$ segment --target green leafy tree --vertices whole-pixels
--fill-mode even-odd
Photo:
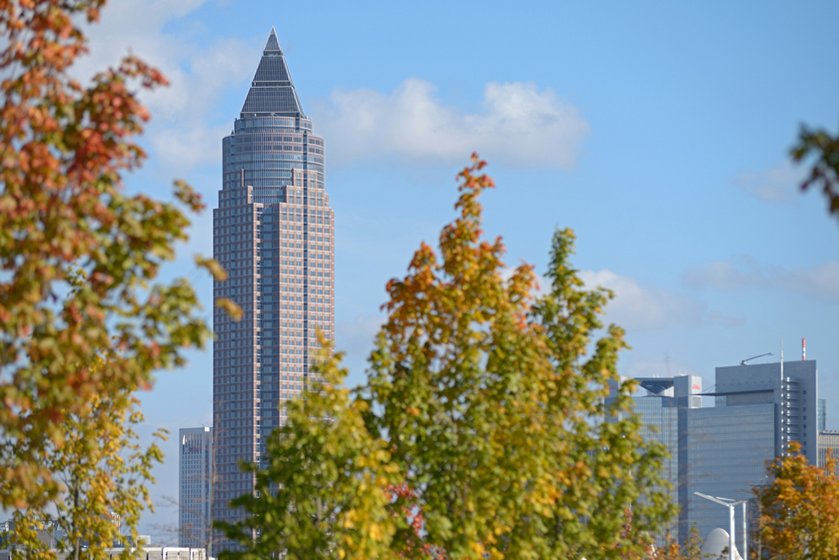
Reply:
[[[501,240],[482,239],[480,194],[494,184],[475,155],[472,165],[461,172],[457,218],[440,233],[439,254],[424,243],[413,256],[406,277],[388,282],[387,318],[371,355],[368,380],[351,398],[336,402],[333,376],[326,387],[294,405],[294,416],[272,443],[269,466],[255,497],[245,496],[238,502],[252,514],[251,520],[227,529],[246,550],[227,557],[254,558],[291,550],[296,557],[317,557],[336,549],[344,534],[343,509],[362,501],[361,482],[373,472],[392,483],[389,503],[393,528],[375,533],[383,538],[377,553],[343,553],[353,558],[532,558],[643,558],[672,510],[659,474],[662,449],[641,439],[639,419],[630,412],[632,385],[622,385],[615,403],[606,405],[610,382],[619,382],[616,363],[619,350],[625,346],[620,328],[611,326],[595,341],[602,325],[598,317],[611,294],[601,289],[588,291],[568,262],[574,239],[569,230],[555,234],[548,295],[538,298],[533,267],[523,264],[509,271],[502,261],[504,250]],[[365,516],[379,518],[383,503],[378,492]],[[325,517],[314,505],[319,501],[334,505]],[[359,454],[376,460],[358,470]]]
[[[551,264],[547,276],[551,283],[549,292],[536,303],[535,312],[536,321],[547,333],[556,392],[544,397],[551,414],[551,441],[559,447],[545,455],[545,460],[553,459],[555,472],[562,473],[560,489],[565,497],[553,509],[549,523],[556,529],[549,544],[552,550],[566,550],[568,554],[605,558],[646,557],[654,536],[662,531],[661,522],[673,514],[673,507],[664,491],[667,484],[659,477],[664,451],[660,446],[643,440],[640,419],[632,412],[634,381],[620,384],[611,405],[604,404],[611,383],[618,383],[617,360],[619,351],[626,347],[622,328],[609,325],[605,335],[595,341],[594,335],[602,326],[599,317],[612,294],[604,289],[587,290],[570,263],[574,238],[571,230],[560,230],[554,236]],[[592,424],[592,418],[606,418],[605,422]],[[580,477],[587,482],[579,486]]]
[[[251,515],[246,521],[234,525],[220,524],[228,536],[244,544],[243,552],[223,552],[220,557],[252,560],[280,557],[301,560],[356,558],[392,558],[388,548],[397,523],[390,509],[390,486],[399,480],[383,441],[370,435],[363,421],[366,402],[351,399],[348,389],[339,387],[348,373],[340,365],[340,355],[326,355],[312,370],[324,380],[317,389],[289,405],[287,422],[268,444],[269,463],[263,471],[251,466],[256,472],[256,492],[233,501]]]
[[[814,186],[820,188],[827,200],[829,213],[839,216],[839,137],[823,129],[813,129],[802,125],[797,144],[790,150],[793,161],[800,163],[810,161],[812,162],[807,176],[801,185],[802,191]]]
[[[126,389],[116,394],[95,396],[87,402],[82,410],[65,418],[63,426],[65,437],[61,445],[47,450],[45,466],[63,488],[46,507],[15,512],[11,539],[14,547],[25,552],[28,558],[54,559],[64,552],[69,559],[90,558],[107,558],[106,550],[118,541],[124,543],[138,543],[137,526],[143,507],[152,507],[146,484],[153,482],[151,468],[162,460],[162,452],[156,443],[143,448],[133,427],[143,421],[138,400]],[[162,439],[166,434],[158,433],[156,437]]]
[[[760,517],[759,536],[762,549],[769,552],[769,557],[781,560],[825,560],[839,558],[839,478],[835,477],[836,459],[830,456],[824,468],[809,464],[807,457],[800,453],[800,443],[791,443],[789,455],[775,459],[767,468],[772,481],[768,486],[754,488],[760,505]]]
[[[125,194],[120,175],[137,168],[146,155],[134,141],[149,116],[138,100],[138,91],[165,84],[164,76],[135,57],[125,57],[118,67],[99,72],[85,86],[70,78],[68,69],[87,48],[80,24],[95,21],[105,0],[14,0],[0,3],[0,86],[4,92],[0,110],[0,381],[0,507],[36,508],[63,489],[51,474],[46,457],[65,442],[65,422],[88,410],[88,402],[100,395],[116,395],[151,386],[152,371],[183,365],[185,349],[202,346],[210,336],[193,289],[184,278],[165,283],[156,279],[162,265],[173,258],[175,244],[186,239],[187,214],[202,209],[200,197],[182,182],[175,183],[175,202],[162,202],[144,194]],[[93,365],[100,356],[108,356],[109,368],[94,369]],[[219,272],[211,261],[200,260],[199,264]]]
[[[423,536],[430,545],[453,558],[509,557],[516,558],[620,557],[645,553],[667,509],[659,474],[661,450],[642,441],[638,419],[628,412],[630,387],[624,386],[611,409],[605,405],[609,381],[617,381],[616,354],[625,346],[620,328],[612,326],[596,342],[592,336],[602,326],[598,317],[610,294],[604,290],[587,291],[568,262],[574,240],[570,231],[559,231],[554,239],[549,293],[535,302],[536,280],[531,266],[519,265],[509,275],[502,261],[504,249],[501,240],[482,240],[480,193],[494,184],[477,158],[462,173],[456,220],[441,231],[439,256],[426,244],[412,258],[407,277],[389,282],[388,317],[371,358],[369,396],[375,416],[369,421],[390,443],[394,460],[415,492],[425,519]]]

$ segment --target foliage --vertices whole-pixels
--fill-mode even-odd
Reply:
[[[800,453],[800,445],[792,442],[789,455],[775,459],[767,468],[773,483],[767,486],[754,488],[760,504],[760,522],[759,535],[763,549],[768,551],[771,558],[784,559],[823,560],[839,558],[839,478],[835,477],[836,458],[830,457],[823,468],[809,464],[806,456]]]
[[[271,445],[271,466],[261,480],[259,495],[239,500],[255,517],[229,530],[247,551],[231,557],[255,558],[285,550],[313,558],[338,547],[347,528],[339,519],[371,492],[368,478],[395,481],[389,500],[393,526],[381,531],[383,551],[375,555],[345,553],[350,557],[517,558],[640,558],[647,554],[671,507],[659,476],[662,449],[641,439],[639,419],[629,412],[631,385],[622,385],[613,404],[606,405],[610,382],[618,382],[616,355],[625,346],[620,328],[612,326],[595,342],[594,333],[602,327],[598,317],[611,294],[601,289],[588,292],[568,262],[574,241],[570,231],[559,231],[554,238],[550,293],[538,299],[533,267],[523,264],[510,271],[503,264],[502,240],[483,240],[479,195],[494,183],[479,171],[486,165],[474,156],[472,165],[462,171],[456,219],[441,230],[439,255],[424,243],[413,256],[406,277],[388,282],[387,318],[370,358],[369,381],[349,400],[336,402],[333,376],[321,393],[312,393],[296,405],[294,418]],[[383,509],[378,493],[365,515],[378,517]],[[318,503],[329,504],[327,517],[313,506]],[[323,399],[334,403],[326,415]]]
[[[220,557],[254,560],[277,557],[279,551],[284,550],[288,559],[390,558],[387,547],[395,528],[395,520],[389,509],[391,483],[398,479],[383,441],[372,437],[366,429],[362,417],[366,403],[351,398],[348,390],[340,387],[348,371],[340,367],[340,354],[330,356],[327,347],[322,361],[313,367],[313,373],[321,375],[324,384],[288,406],[288,422],[268,444],[269,465],[263,470],[256,469],[256,493],[235,499],[233,504],[244,508],[251,516],[238,525],[219,524],[229,537],[247,545],[244,552],[222,552]]]
[[[142,509],[152,506],[146,484],[153,481],[151,470],[154,464],[162,461],[162,452],[156,444],[143,449],[133,428],[143,421],[138,400],[126,389],[114,395],[94,395],[80,411],[66,417],[63,426],[66,435],[62,445],[47,450],[45,466],[65,488],[47,507],[15,512],[12,542],[16,548],[25,550],[28,558],[58,558],[57,552],[66,553],[68,558],[79,558],[84,550],[84,558],[105,558],[107,549],[116,541],[138,543],[137,526]],[[39,532],[51,535],[49,539],[39,538]],[[122,532],[123,523],[128,530],[127,534]]]
[[[828,212],[839,217],[839,136],[833,135],[822,129],[816,130],[806,127],[802,127],[797,144],[791,149],[791,154],[794,161],[800,163],[814,157],[814,159],[808,175],[801,185],[803,191],[814,185],[820,187],[828,202]]]
[[[602,290],[587,291],[568,262],[574,238],[569,230],[557,232],[554,240],[549,293],[534,303],[536,280],[531,266],[521,264],[508,275],[501,258],[504,250],[501,240],[482,241],[480,193],[494,184],[488,176],[479,173],[485,164],[477,159],[460,174],[459,216],[440,235],[440,258],[425,244],[414,255],[406,278],[389,282],[388,318],[371,359],[369,397],[377,414],[370,421],[391,442],[393,456],[417,497],[425,518],[424,535],[428,543],[454,558],[509,557],[521,558],[616,557],[647,549],[649,532],[658,528],[667,497],[657,491],[660,448],[648,450],[640,436],[637,417],[624,413],[629,405],[629,387],[624,387],[612,410],[605,407],[609,381],[617,381],[616,354],[624,345],[621,329],[613,326],[595,343],[591,334],[601,326],[598,317],[610,294]],[[626,512],[632,509],[632,527],[626,532]],[[612,421],[592,423],[606,416]]]
[[[703,555],[701,549],[702,545],[702,541],[696,526],[692,526],[685,542],[681,545],[670,537],[669,534],[663,546],[658,547],[653,555],[651,555],[650,560],[702,560],[707,557]]]
[[[161,202],[145,194],[127,195],[121,186],[121,174],[138,168],[146,154],[133,140],[149,116],[138,100],[138,91],[166,84],[162,74],[135,57],[125,57],[119,66],[98,73],[85,86],[70,78],[69,68],[86,49],[80,24],[95,22],[105,0],[19,0],[0,3],[0,76],[4,95],[0,110],[0,376],[0,507],[37,508],[62,492],[62,483],[53,476],[48,456],[65,445],[67,422],[81,422],[99,406],[114,407],[131,402],[126,394],[151,385],[151,371],[182,365],[184,349],[203,345],[210,333],[199,313],[197,297],[187,280],[155,281],[162,264],[174,257],[174,244],[185,239],[189,220],[184,212],[202,209],[200,197],[181,181],[174,186],[175,202]],[[100,356],[107,356],[109,367],[96,369],[92,366]],[[95,400],[106,396],[113,401],[107,404]]]

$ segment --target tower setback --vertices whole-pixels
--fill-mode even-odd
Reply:
[[[214,283],[214,301],[225,297],[240,305],[244,315],[238,323],[216,306],[214,313],[215,332],[213,386],[214,450],[213,519],[232,522],[244,514],[228,506],[231,499],[253,490],[254,476],[240,469],[240,462],[259,464],[264,460],[267,439],[285,420],[285,403],[304,392],[315,380],[308,366],[318,346],[317,331],[330,340],[334,338],[334,217],[324,185],[324,141],[313,133],[311,120],[304,114],[275,32],[272,28],[240,115],[231,134],[223,139],[223,182],[214,214],[214,257],[228,271],[228,280]]]

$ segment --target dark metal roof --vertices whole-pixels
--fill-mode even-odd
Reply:
[[[668,389],[674,386],[673,378],[642,377],[637,377],[636,379],[639,383],[641,387],[654,394],[659,394]]]
[[[264,50],[264,53],[273,52],[277,52],[282,53],[276,34],[275,29],[272,27],[271,31]]]
[[[272,28],[249,91],[241,112],[243,118],[256,115],[302,116],[303,112],[274,29]]]

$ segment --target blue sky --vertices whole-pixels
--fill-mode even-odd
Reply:
[[[528,261],[544,271],[551,235],[556,227],[574,227],[578,237],[575,263],[588,283],[612,287],[617,294],[607,317],[625,327],[632,347],[620,360],[624,374],[695,373],[712,385],[714,369],[766,351],[797,359],[803,335],[821,373],[821,396],[828,398],[828,424],[839,429],[839,231],[818,193],[798,194],[801,170],[790,165],[787,154],[801,122],[835,129],[839,125],[838,4],[831,2],[518,2],[393,2],[178,0],[121,0],[106,9],[101,25],[91,29],[91,55],[80,64],[80,73],[113,61],[130,49],[161,68],[172,81],[171,87],[145,97],[154,117],[143,140],[151,155],[146,167],[126,180],[129,189],[167,197],[172,177],[186,178],[214,205],[220,184],[221,138],[232,129],[272,24],[276,29],[303,106],[327,144],[327,188],[336,214],[336,314],[338,347],[346,351],[353,384],[363,379],[365,358],[378,323],[387,279],[402,274],[420,240],[434,241],[441,226],[453,216],[454,176],[476,148],[487,161],[499,187],[484,197],[488,233],[504,235],[510,265]],[[149,430],[211,423],[211,352],[195,353],[185,371],[160,373],[155,389],[142,396]],[[146,518],[146,529],[165,541],[178,516],[163,496],[177,496],[177,448],[172,438],[153,493],[159,512]],[[212,283],[191,268],[192,253],[211,254],[211,219],[209,211],[194,222],[192,240],[166,274],[192,278],[210,308]]]

